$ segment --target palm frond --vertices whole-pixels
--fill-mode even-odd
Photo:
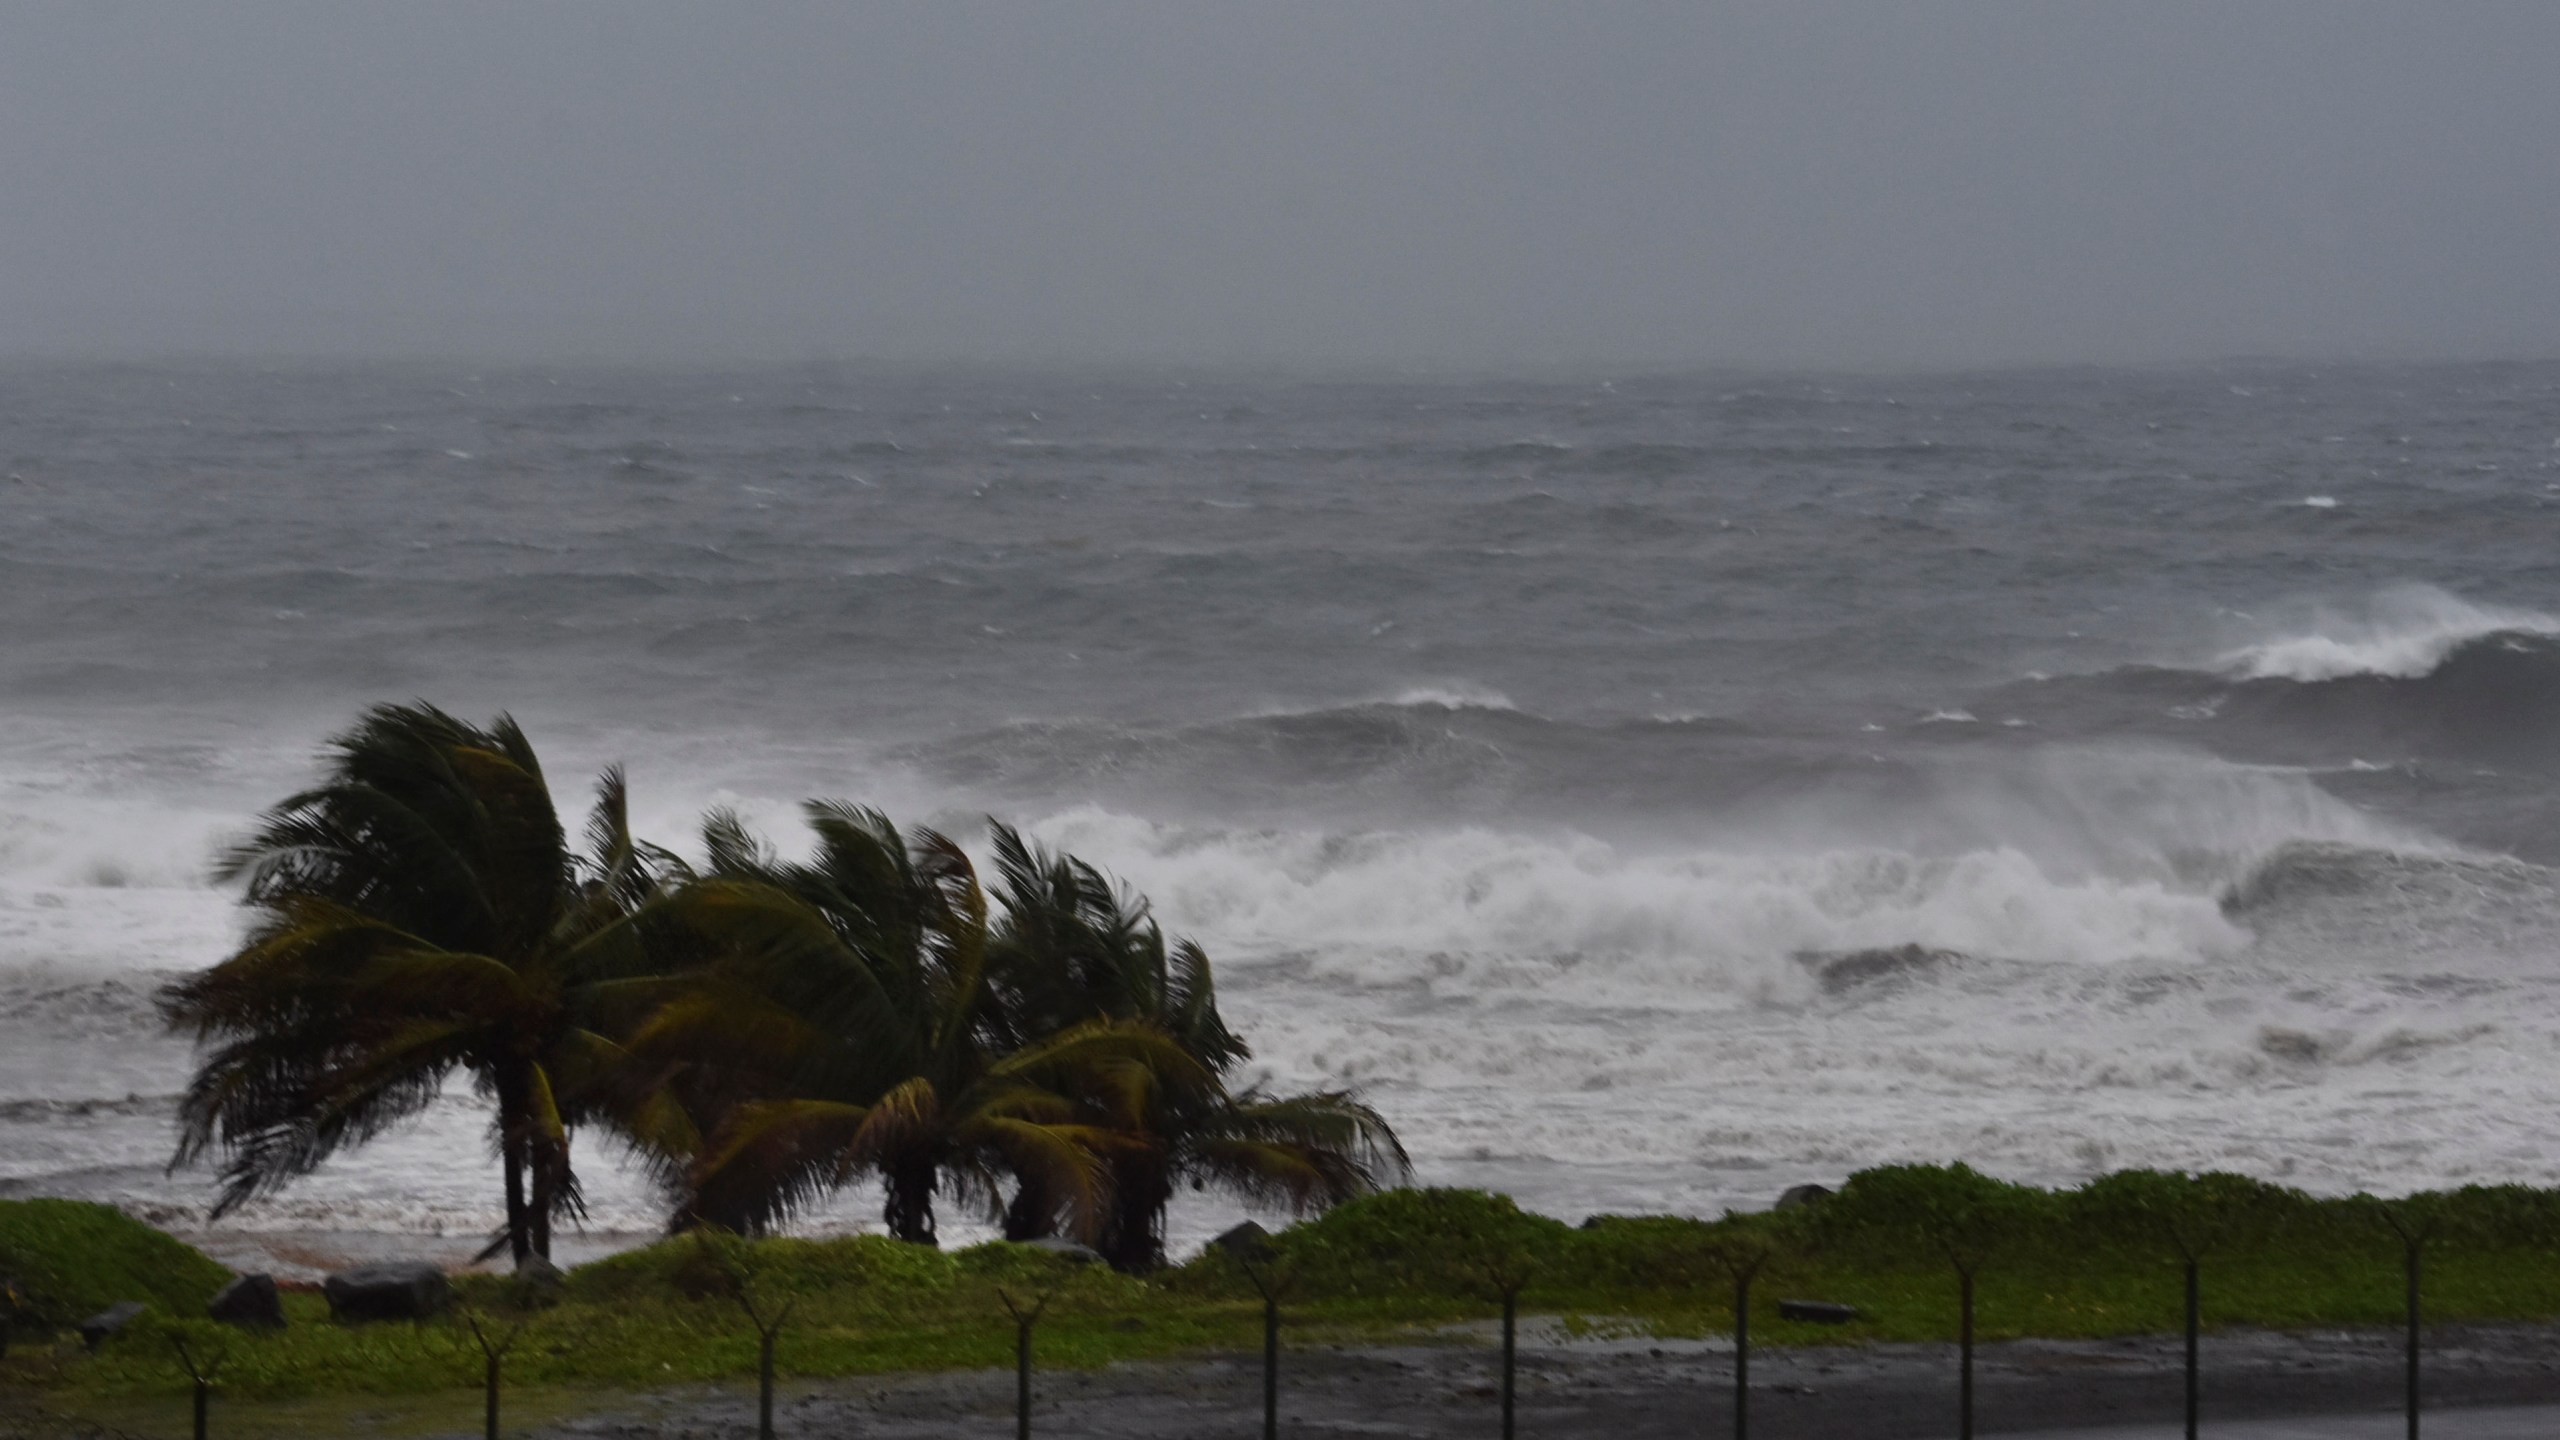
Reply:
[[[814,1100],[783,1100],[740,1106],[706,1142],[701,1160],[687,1174],[687,1191],[679,1210],[680,1222],[711,1223],[746,1233],[758,1233],[822,1201],[856,1177],[864,1167],[859,1139],[871,1116],[871,1108]]]
[[[1250,1090],[1207,1116],[1181,1146],[1180,1166],[1195,1177],[1262,1201],[1282,1201],[1301,1213],[1331,1205],[1402,1181],[1410,1176],[1410,1160],[1390,1126],[1374,1109],[1345,1092],[1331,1091],[1276,1097]]]
[[[779,865],[769,848],[747,826],[743,818],[733,810],[723,806],[708,813],[703,820],[702,835],[710,876],[732,880],[770,881]]]

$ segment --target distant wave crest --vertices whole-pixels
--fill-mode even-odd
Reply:
[[[2560,725],[2560,635],[2508,629],[2461,639],[2423,670],[2407,675],[2365,671],[2322,680],[2260,679],[2240,685],[2232,703],[2221,708],[2221,723],[2255,724],[2328,741],[2366,755],[2440,757],[2527,771],[2547,768],[2556,757],[2552,737]]]
[[[1518,712],[1520,707],[1503,692],[1461,681],[1447,684],[1422,685],[1405,688],[1385,700],[1376,702],[1400,708],[1436,708],[1452,710],[1471,709]]]
[[[2438,590],[2408,587],[2379,596],[2365,611],[2224,653],[2202,666],[2132,665],[2097,674],[2018,683],[1999,693],[1997,704],[2020,711],[2055,735],[2111,736],[2133,728],[2251,761],[2306,765],[2319,770],[2384,768],[2406,761],[2446,761],[2516,773],[2545,773],[2560,760],[2560,618],[2526,610],[2477,604]]]
[[[2364,615],[2327,617],[2305,633],[2282,636],[2231,650],[2219,657],[2215,668],[2227,675],[2246,680],[2275,679],[2316,682],[2362,676],[2408,679],[2429,674],[2467,647],[2480,643],[2560,636],[2560,618],[2520,608],[2481,605],[2433,587],[2409,586],[2383,592]]]

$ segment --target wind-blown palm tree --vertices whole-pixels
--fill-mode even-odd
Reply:
[[[999,823],[991,825],[1002,917],[991,939],[993,980],[1005,1022],[1017,1041],[1100,1015],[1147,1020],[1211,1071],[1222,1074],[1250,1054],[1247,1045],[1226,1026],[1217,1008],[1210,966],[1205,953],[1188,941],[1169,949],[1145,901],[1084,861],[1037,848],[1012,827]]]
[[[1101,1022],[1147,1028],[1164,1036],[1190,1064],[1104,1071],[1074,1091],[1078,1115],[1107,1138],[1099,1148],[1109,1180],[1108,1211],[1096,1234],[1096,1248],[1118,1269],[1142,1271],[1162,1265],[1165,1212],[1179,1184],[1220,1188],[1305,1213],[1369,1192],[1409,1173],[1409,1160],[1385,1120],[1346,1091],[1277,1096],[1256,1088],[1233,1094],[1226,1079],[1251,1053],[1218,1014],[1209,957],[1189,940],[1169,947],[1144,902],[1083,861],[1043,851],[1000,823],[993,835],[1003,916],[992,942],[992,965],[1013,1031],[1026,1037]],[[1006,1211],[1006,1235],[1019,1240],[1051,1234],[1062,1212],[1061,1201],[1026,1174]]]
[[[493,1133],[505,1176],[505,1247],[519,1261],[548,1254],[554,1217],[581,1213],[569,1142],[576,1123],[593,1117],[625,1055],[611,1036],[657,992],[640,926],[658,889],[656,853],[631,839],[621,773],[605,771],[581,855],[572,853],[530,742],[505,715],[483,728],[422,704],[375,707],[330,745],[322,783],[271,809],[256,832],[222,861],[219,877],[242,884],[255,919],[239,952],[162,991],[163,1014],[207,1049],[181,1104],[176,1166],[210,1152],[222,1158],[217,1216],[314,1170],[343,1147],[359,1145],[423,1111],[457,1069],[494,1102]]]
[[[935,1195],[990,1201],[1006,1175],[1028,1177],[1085,1220],[1101,1213],[1100,1134],[1077,1121],[1061,1090],[1148,1065],[1184,1068],[1182,1053],[1145,1028],[1094,1022],[1010,1044],[986,978],[986,902],[964,851],[930,830],[906,837],[879,812],[820,801],[807,807],[817,849],[809,863],[779,863],[731,815],[715,814],[705,827],[709,866],[696,883],[704,905],[716,908],[724,958],[688,996],[662,1007],[632,1042],[657,1091],[630,1133],[680,1195],[677,1222],[758,1232],[867,1175],[883,1182],[885,1226],[900,1239],[935,1243]]]

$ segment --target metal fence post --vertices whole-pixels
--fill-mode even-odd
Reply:
[[[2404,1239],[2406,1296],[2406,1440],[2419,1440],[2421,1407],[2420,1387],[2421,1375],[2421,1273],[2424,1238],[2419,1236]]]
[[[1277,1410],[1280,1320],[1277,1296],[1266,1293],[1264,1315],[1263,1440],[1278,1440]]]
[[[1516,1352],[1516,1314],[1517,1288],[1507,1289],[1503,1296],[1501,1380],[1501,1440],[1514,1440],[1515,1428]]]
[[[1974,1346],[1975,1276],[1970,1268],[1960,1270],[1960,1339],[1959,1440],[1974,1440]]]
[[[2191,1257],[2185,1261],[2184,1350],[2185,1385],[2184,1406],[2184,1440],[2198,1440],[2200,1400],[2199,1338],[2200,1322],[2200,1282],[2198,1261]]]
[[[1749,1412],[1749,1298],[1755,1271],[1747,1269],[1736,1274],[1734,1298],[1734,1326],[1735,1348],[1734,1375],[1734,1440],[1747,1440]]]
[[[1056,1292],[1052,1290],[1041,1294],[1035,1303],[1025,1308],[1007,1291],[999,1287],[996,1294],[1016,1324],[1016,1440],[1028,1440],[1031,1435],[1032,1381],[1032,1341],[1034,1328]]]

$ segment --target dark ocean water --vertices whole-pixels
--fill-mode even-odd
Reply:
[[[1555,1212],[1741,1204],[1881,1158],[1957,1158],[2042,1181],[2130,1163],[2230,1166],[2326,1189],[2560,1176],[2544,1118],[2560,1090],[2560,365],[2055,371],[1898,378],[1709,376],[1335,383],[1144,376],[885,374],[821,366],[708,373],[389,366],[0,368],[0,1188],[101,1195],[182,1217],[205,1183],[159,1170],[187,1057],[144,1013],[158,976],[219,957],[235,921],[202,876],[212,846],[305,777],[313,745],[369,701],[412,697],[526,720],[563,790],[626,760],[648,829],[679,847],[706,803],[736,803],[786,837],[798,797],[841,794],[965,833],[990,810],[1119,871],[1223,961],[1227,1003],[1279,1079],[1360,1083],[1400,1124],[1428,1179],[1502,1185]],[[473,1113],[460,1101],[410,1135],[337,1167],[245,1222],[266,1229],[478,1229],[493,1208]],[[601,1174],[604,1224],[644,1228],[650,1197]]]

